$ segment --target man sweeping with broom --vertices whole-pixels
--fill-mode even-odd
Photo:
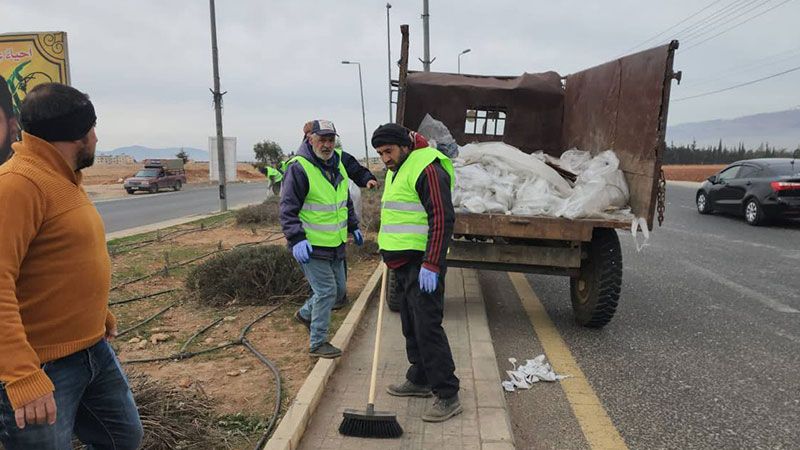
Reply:
[[[435,397],[431,406],[423,413],[422,420],[429,422],[442,422],[464,411],[458,398],[459,380],[454,373],[455,368],[449,343],[442,325],[444,306],[444,284],[446,272],[446,257],[455,219],[451,193],[455,181],[452,162],[442,153],[431,147],[415,149],[408,130],[392,122],[376,129],[372,137],[372,146],[377,150],[388,170],[382,199],[381,224],[378,241],[382,256],[387,266],[396,272],[396,294],[401,302],[400,313],[408,360],[411,365],[402,384],[388,386],[387,392],[393,396],[410,397]]]

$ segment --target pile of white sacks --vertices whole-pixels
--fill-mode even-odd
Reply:
[[[631,220],[632,216],[629,209],[629,190],[615,153],[610,149],[593,157],[588,152],[575,149],[566,151],[560,158],[553,158],[541,152],[527,154],[512,146],[497,142],[467,144],[459,149],[459,156],[453,159],[456,173],[456,180],[453,201],[457,210],[475,213],[488,213],[522,215],[534,215],[571,218],[610,218]],[[573,184],[544,162],[550,162],[577,175],[577,180]]]

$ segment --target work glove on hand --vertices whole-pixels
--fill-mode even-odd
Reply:
[[[301,264],[305,264],[309,262],[310,258],[313,248],[308,240],[302,240],[293,246],[292,251],[294,258]]]
[[[357,230],[354,230],[352,234],[353,234],[354,241],[357,246],[362,246],[364,242],[363,236],[360,230],[356,229]]]
[[[422,267],[419,274],[419,282],[420,290],[428,293],[432,293],[436,290],[438,283],[438,273],[432,271],[423,267]]]

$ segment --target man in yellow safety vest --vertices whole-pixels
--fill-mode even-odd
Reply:
[[[280,204],[280,220],[282,229],[296,260],[300,263],[313,292],[302,308],[295,313],[295,319],[310,330],[310,355],[326,358],[334,358],[341,355],[341,350],[330,344],[327,339],[331,310],[335,301],[343,296],[346,289],[345,264],[345,248],[348,232],[352,234],[357,245],[363,245],[363,240],[348,192],[348,178],[339,156],[334,150],[336,131],[332,122],[325,120],[315,120],[308,140],[304,141],[288,165],[284,176]]]
[[[459,384],[449,343],[442,325],[444,309],[444,284],[446,272],[446,256],[455,220],[455,213],[450,194],[455,181],[453,165],[447,156],[432,147],[416,148],[409,131],[399,125],[390,123],[377,128],[372,137],[372,145],[377,151],[388,170],[381,205],[381,223],[378,241],[383,260],[394,271],[396,279],[395,295],[400,299],[400,313],[408,360],[410,364],[404,383],[387,387],[387,392],[394,396],[435,397],[434,401],[422,416],[423,421],[436,422],[445,421],[463,411],[458,395]]]

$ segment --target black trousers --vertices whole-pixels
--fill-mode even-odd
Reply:
[[[401,301],[400,313],[408,360],[411,365],[406,374],[407,379],[416,385],[430,385],[435,395],[440,398],[447,399],[457,394],[459,390],[459,379],[454,375],[455,368],[450,346],[442,324],[444,308],[444,284],[446,269],[442,267],[437,288],[433,294],[420,291],[418,278],[421,263],[409,263],[395,270],[396,288],[395,294]]]

